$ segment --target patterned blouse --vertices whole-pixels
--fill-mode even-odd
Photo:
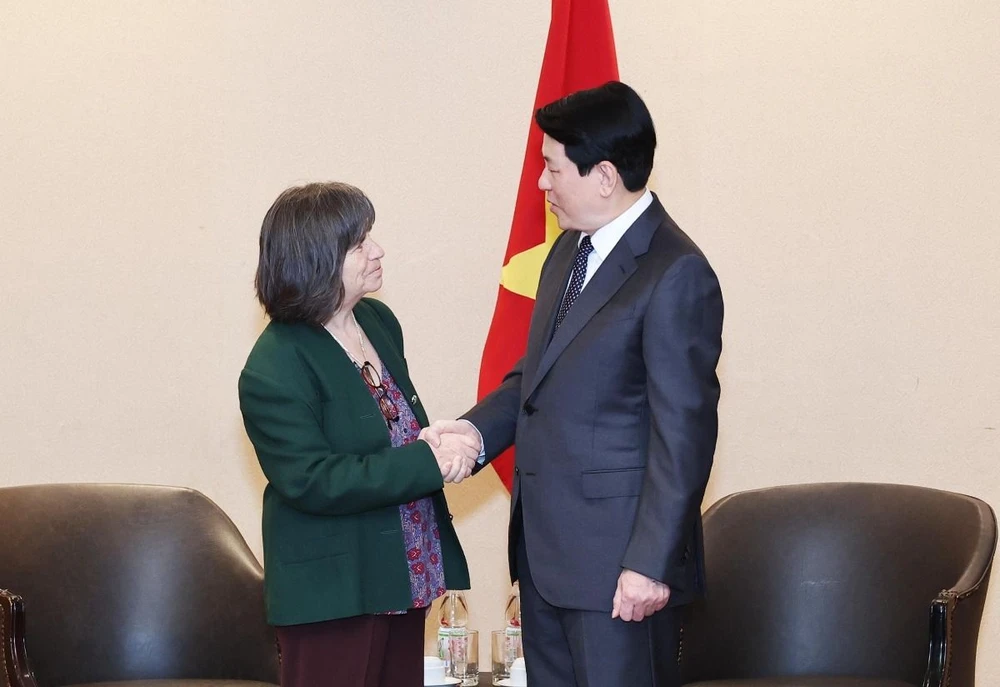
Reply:
[[[439,532],[432,497],[425,497],[399,506],[405,552],[409,567],[412,608],[426,608],[437,598],[446,592]],[[398,410],[399,419],[388,423],[392,447],[400,447],[416,441],[421,428],[409,404],[383,363],[380,373],[382,382],[390,399]],[[368,387],[373,398],[378,401],[378,391]],[[399,609],[389,614],[406,614],[406,609]]]

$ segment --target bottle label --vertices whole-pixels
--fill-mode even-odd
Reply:
[[[463,640],[468,635],[466,628],[462,627],[455,628],[441,627],[438,631],[438,657],[444,661],[448,667],[452,662],[464,662],[464,652],[465,642],[455,640]]]
[[[521,633],[520,628],[508,627],[505,632],[504,653],[504,662],[508,669],[518,657],[522,655]]]

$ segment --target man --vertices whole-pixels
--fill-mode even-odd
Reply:
[[[446,431],[481,434],[483,464],[516,443],[509,544],[511,576],[520,583],[528,683],[545,687],[669,687],[677,684],[680,607],[698,597],[704,586],[700,508],[717,440],[719,385],[715,369],[721,352],[723,304],[718,280],[701,251],[676,225],[646,185],[653,163],[655,132],[649,112],[637,93],[622,83],[614,82],[576,93],[537,110],[535,118],[542,130],[545,167],[538,182],[564,232],[556,241],[542,269],[525,355],[496,390],[457,421],[435,423],[429,433],[433,439]]]

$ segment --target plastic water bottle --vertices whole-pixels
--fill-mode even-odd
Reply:
[[[518,655],[521,644],[522,632],[519,587],[518,583],[514,582],[505,607],[505,662],[509,666]]]
[[[467,636],[468,610],[467,602],[462,591],[448,591],[442,601],[439,614],[438,645],[439,657],[445,662],[446,674],[452,675],[452,667],[455,662],[465,663],[465,656],[453,656],[453,647],[461,647],[462,643],[451,641],[455,638]]]

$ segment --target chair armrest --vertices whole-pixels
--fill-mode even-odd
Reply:
[[[941,591],[931,604],[930,613],[930,633],[928,666],[922,687],[975,687],[975,666],[979,632],[997,540],[996,522],[991,509],[983,503],[984,510],[988,512],[993,527],[983,527],[976,555],[954,588]]]
[[[30,668],[25,646],[25,616],[22,598],[0,588],[0,643],[2,650],[2,659],[3,671],[0,676],[3,680],[2,687],[37,687],[34,675]]]

